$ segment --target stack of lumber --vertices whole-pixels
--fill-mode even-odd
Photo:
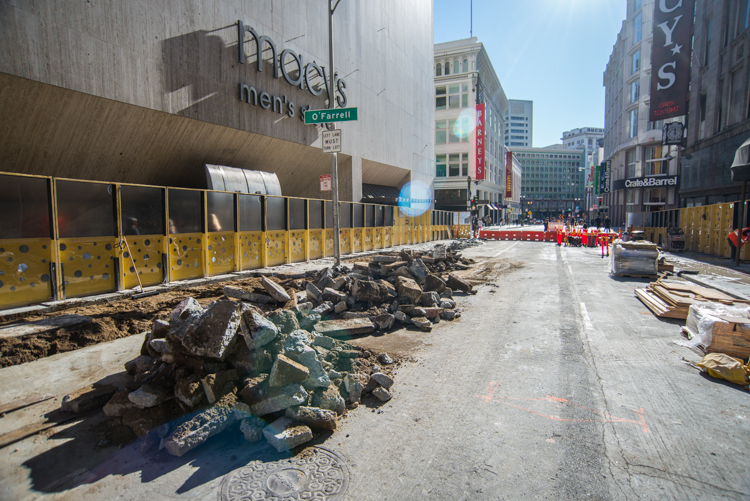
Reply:
[[[686,325],[683,329],[696,346],[708,353],[722,353],[738,358],[747,359],[750,355],[750,310],[746,307],[724,307],[716,303],[709,303],[691,305]]]
[[[738,300],[717,290],[686,282],[666,281],[660,279],[655,282],[650,283],[647,288],[635,289],[635,294],[657,317],[666,318],[687,319],[690,306],[694,304],[703,304],[709,302],[731,305],[744,303],[744,301]]]

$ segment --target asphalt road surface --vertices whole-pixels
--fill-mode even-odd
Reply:
[[[482,261],[491,278],[473,295],[456,297],[464,315],[454,322],[441,322],[431,333],[404,331],[355,341],[413,358],[398,370],[392,400],[377,408],[360,407],[341,422],[338,430],[319,444],[342,456],[350,474],[344,500],[368,500],[625,499],[629,500],[750,499],[750,390],[701,375],[682,358],[698,362],[701,355],[677,344],[681,322],[657,320],[635,297],[632,289],[646,285],[647,280],[610,278],[598,249],[569,248],[534,242],[490,242],[463,253]],[[57,448],[40,455],[33,448],[45,445],[41,436],[3,450],[3,461],[21,461],[3,492],[16,498],[49,496],[65,499],[216,499],[223,476],[259,457],[257,449],[233,435],[224,441],[216,439],[180,458],[150,459],[131,446],[101,460],[96,469],[69,467],[70,473],[49,486],[41,479],[47,470],[64,466],[66,457],[82,462],[98,454],[81,441],[64,441],[73,432],[64,429]],[[132,350],[137,351],[140,339],[134,340]]]

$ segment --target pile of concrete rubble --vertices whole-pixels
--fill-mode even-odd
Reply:
[[[142,439],[142,450],[157,446],[178,457],[236,424],[250,443],[265,439],[279,451],[288,450],[313,439],[315,433],[335,430],[338,417],[367,398],[374,403],[392,399],[392,359],[386,354],[376,355],[341,340],[353,335],[411,325],[428,332],[441,319],[452,320],[460,315],[452,298],[454,289],[472,293],[472,285],[449,272],[469,268],[471,261],[440,245],[427,255],[403,251],[397,255],[372,256],[368,262],[324,269],[304,282],[304,291],[286,290],[275,281],[261,276],[263,291],[225,286],[224,297],[203,307],[192,297],[186,298],[170,313],[169,321],[157,320],[145,339],[140,356],[124,364],[133,381],[126,390],[117,391],[104,406],[104,413],[113,419],[112,426],[128,427]],[[66,402],[69,408],[76,407],[74,402]]]

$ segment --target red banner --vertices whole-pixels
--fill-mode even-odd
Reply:
[[[476,104],[476,129],[475,133],[476,141],[476,159],[475,180],[485,180],[485,149],[484,145],[485,129],[485,104]]]
[[[506,191],[505,198],[508,199],[512,198],[512,182],[513,178],[512,174],[513,160],[513,153],[510,151],[506,151]]]

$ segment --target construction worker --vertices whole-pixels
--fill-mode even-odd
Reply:
[[[731,249],[731,258],[735,260],[737,248],[745,244],[750,237],[750,228],[747,227],[742,229],[742,237],[741,241],[738,246],[738,230],[734,230],[728,234],[728,242]]]

